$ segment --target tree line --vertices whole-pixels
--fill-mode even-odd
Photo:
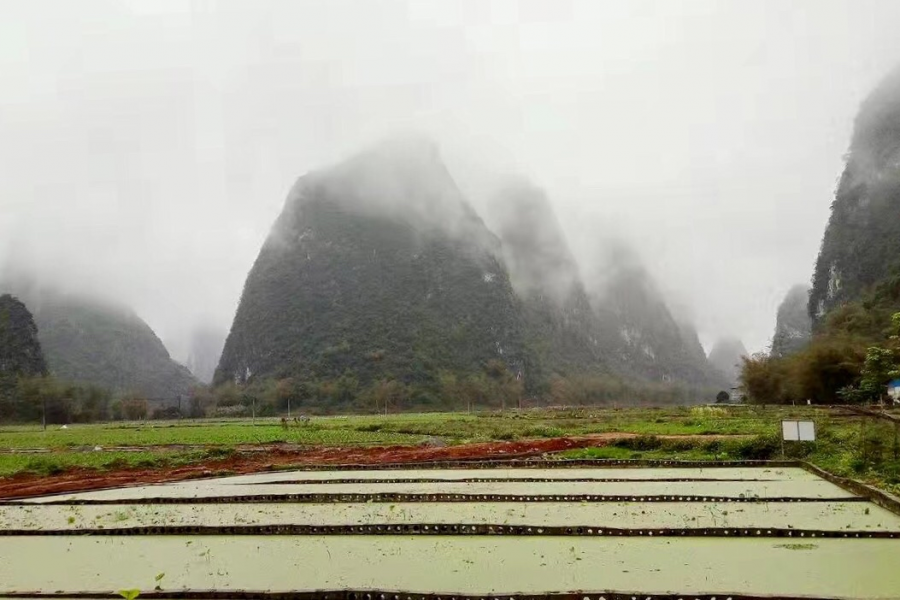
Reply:
[[[179,402],[158,403],[135,391],[117,395],[101,387],[61,382],[49,376],[20,377],[0,391],[0,422],[63,424],[102,421],[218,417],[268,417],[291,414],[392,413],[419,411],[463,411],[496,410],[535,406],[678,405],[713,401],[716,390],[694,388],[672,383],[635,382],[604,375],[573,374],[569,376],[553,375],[539,393],[527,393],[522,382],[501,361],[491,361],[476,373],[439,372],[433,381],[422,383],[386,378],[365,384],[350,372],[333,379],[268,378],[241,383],[227,382],[216,387],[198,386]]]
[[[748,401],[754,403],[801,404],[871,403],[885,401],[888,382],[900,377],[900,313],[895,310],[900,302],[900,278],[895,278],[862,300],[841,306],[828,315],[806,347],[790,355],[781,358],[765,354],[757,354],[744,359],[741,382]]]

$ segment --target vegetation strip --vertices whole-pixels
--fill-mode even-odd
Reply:
[[[863,497],[875,504],[899,516],[900,516],[900,499],[881,490],[857,481],[837,476],[810,463],[804,462],[801,466],[809,472],[845,490],[858,496]]]
[[[175,591],[160,591],[140,592],[140,598],[151,600],[501,600],[592,600],[839,600],[835,597],[750,595],[744,594],[643,593],[639,592],[560,592],[540,594],[492,593],[476,595],[445,593],[410,593],[397,590],[329,590],[280,592],[233,590],[179,590]],[[122,594],[100,592],[46,593],[9,592],[0,594],[0,598],[26,599],[69,598],[76,600],[122,600]]]
[[[796,460],[722,460],[634,459],[532,459],[518,460],[514,457],[509,457],[513,459],[465,459],[434,461],[415,461],[395,463],[329,464],[299,465],[278,470],[317,471],[373,471],[443,469],[514,469],[580,468],[584,467],[599,468],[607,467],[612,468],[633,467],[704,468],[764,467],[779,468],[802,467],[802,461]]]
[[[330,484],[392,484],[415,483],[585,483],[627,483],[664,482],[668,483],[681,482],[757,482],[778,481],[773,479],[709,478],[643,478],[639,479],[631,478],[535,478],[521,477],[507,478],[485,477],[483,478],[463,478],[453,479],[431,478],[393,478],[385,479],[363,478],[317,479],[278,480],[274,481],[241,483],[237,485],[307,485]]]
[[[362,503],[467,502],[662,502],[750,502],[754,503],[821,502],[869,502],[868,498],[856,496],[848,497],[770,497],[744,496],[728,497],[705,495],[615,495],[580,494],[558,495],[455,494],[440,493],[436,494],[379,493],[375,494],[356,493],[342,494],[313,493],[309,494],[271,494],[195,497],[169,497],[101,499],[73,499],[42,502],[12,501],[0,502],[1,505],[40,506],[65,505],[137,505],[160,504],[223,504],[244,503],[248,504],[307,503],[321,504],[336,503]]]
[[[446,535],[486,536],[495,535],[556,536],[691,537],[816,538],[858,538],[899,539],[900,531],[845,531],[780,528],[740,528],[718,527],[696,528],[617,528],[590,526],[568,526],[424,523],[420,524],[313,525],[278,524],[268,525],[200,526],[149,526],[109,528],[59,529],[54,530],[12,529],[0,530],[0,537],[30,536],[126,536],[157,535],[176,536],[287,535],[291,536],[312,535]]]

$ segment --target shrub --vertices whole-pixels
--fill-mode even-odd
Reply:
[[[638,451],[642,451],[655,450],[661,448],[663,444],[662,440],[656,436],[652,435],[642,435],[633,438],[629,438],[618,440],[614,443],[615,446]]]
[[[768,460],[773,458],[780,454],[781,448],[781,442],[777,435],[761,435],[750,439],[739,442],[735,450],[737,455],[741,458],[751,460]]]
[[[377,432],[382,430],[383,425],[379,423],[370,423],[368,424],[364,424],[356,427],[355,430],[361,432]]]
[[[37,457],[31,459],[27,462],[24,471],[43,476],[47,476],[62,473],[64,470],[63,466],[51,459],[44,457]]]
[[[531,427],[523,431],[523,436],[528,437],[545,438],[562,437],[566,435],[566,432],[562,429],[557,427],[541,426],[534,427]]]

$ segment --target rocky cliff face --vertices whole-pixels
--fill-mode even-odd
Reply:
[[[808,310],[810,288],[805,285],[796,285],[790,289],[778,309],[775,332],[772,340],[771,355],[778,358],[782,358],[796,352],[806,346],[809,341],[811,333],[811,322]]]
[[[46,375],[48,371],[44,356],[38,336],[38,330],[31,313],[21,301],[8,294],[0,295],[0,380],[22,376],[37,376]]]
[[[303,176],[294,186],[247,279],[236,315],[214,381],[243,380],[252,376],[334,378],[348,373],[364,382],[386,377],[416,383],[433,379],[439,371],[470,372],[481,370],[488,361],[500,360],[514,373],[523,368],[522,316],[500,254],[499,243],[463,197],[440,158],[437,148],[427,140],[405,139],[382,144],[332,168]]]
[[[614,267],[611,275],[607,275],[603,287],[592,290],[591,299],[598,320],[599,336],[604,347],[609,349],[612,365],[615,370],[636,378],[657,381],[678,381],[701,385],[715,383],[718,377],[710,368],[693,326],[676,320],[649,274],[633,257],[619,255],[613,258]]]
[[[45,354],[50,373],[61,380],[100,386],[116,393],[137,392],[151,398],[171,398],[187,393],[197,382],[187,369],[171,359],[165,347],[150,327],[131,310],[99,301],[19,282],[15,285],[21,297],[25,298],[34,315],[38,330],[38,338]]]
[[[833,308],[845,302],[857,299],[869,288],[877,284],[900,268],[900,234],[898,230],[900,210],[900,67],[891,73],[864,101],[857,116],[845,168],[838,185],[830,219],[824,237],[814,272],[813,285],[809,298],[809,311],[815,325]]]

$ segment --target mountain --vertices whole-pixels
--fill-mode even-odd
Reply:
[[[804,289],[793,288],[779,310],[778,323],[771,354],[747,360],[742,373],[742,386],[750,402],[842,404],[882,400],[900,355],[898,338],[900,305],[900,87],[900,66],[886,76],[862,103],[856,117],[844,168],[838,183],[814,272],[807,308],[810,327],[798,312]]]
[[[742,358],[748,356],[748,352],[742,342],[735,338],[721,338],[713,346],[709,354],[709,362],[716,370],[724,375],[729,383],[733,386],[737,384],[742,368]]]
[[[858,113],[844,171],[840,179],[815,269],[809,301],[809,311],[816,327],[834,307],[860,298],[870,289],[890,279],[900,282],[900,236],[898,232],[900,209],[900,66],[884,79],[864,101]]]
[[[788,292],[778,309],[775,332],[772,341],[771,356],[781,358],[797,352],[808,344],[811,334],[811,322],[808,311],[810,287],[802,284],[793,286]]]
[[[131,310],[104,302],[45,288],[23,285],[19,292],[31,308],[38,328],[38,337],[46,357],[51,374],[63,380],[100,386],[116,393],[137,392],[151,398],[170,398],[187,393],[197,382],[187,369],[171,359],[163,344],[148,325]]]
[[[44,356],[38,336],[38,330],[31,313],[21,301],[8,294],[0,295],[0,380],[22,376],[37,376],[46,375],[48,371]]]
[[[596,280],[606,283],[591,290],[591,300],[599,325],[598,337],[610,356],[614,370],[636,378],[659,381],[676,381],[700,385],[713,384],[720,378],[710,367],[693,326],[685,322],[676,320],[651,276],[629,251],[619,247],[614,253],[610,262],[612,267]]]
[[[501,259],[499,243],[460,192],[432,142],[418,138],[400,138],[382,143],[338,165],[302,176],[292,189],[249,274],[214,379],[216,383],[253,377],[289,377],[324,380],[352,377],[363,383],[381,379],[396,379],[406,383],[433,381],[441,370],[462,373],[481,371],[489,361],[502,361],[514,373],[523,368],[522,316],[520,307]]]
[[[189,343],[189,353],[186,362],[186,366],[199,381],[209,384],[212,380],[221,355],[227,333],[221,329],[213,326],[200,326],[193,331]]]
[[[698,333],[693,323],[686,320],[680,320],[677,315],[672,315],[679,327],[680,338],[683,342],[685,349],[685,354],[689,361],[708,375],[712,366],[709,362],[707,355],[700,341]]]
[[[526,367],[528,383],[545,382],[552,374],[566,375],[598,370],[603,365],[602,352],[595,337],[595,320],[579,270],[559,223],[544,192],[524,179],[508,183],[493,199],[488,208],[487,219],[492,229],[500,238],[502,255],[514,290],[522,303],[524,336],[529,355]]]

